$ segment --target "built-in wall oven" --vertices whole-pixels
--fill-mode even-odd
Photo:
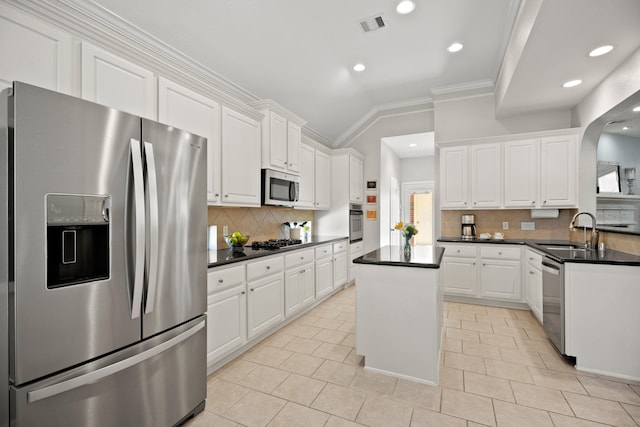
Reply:
[[[349,215],[349,238],[351,243],[361,241],[363,238],[363,212],[361,204],[350,204]]]
[[[543,326],[551,342],[561,354],[565,355],[565,308],[564,304],[565,300],[564,283],[564,264],[558,262],[548,257],[544,257],[542,264],[543,286]]]

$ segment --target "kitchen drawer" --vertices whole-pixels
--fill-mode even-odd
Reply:
[[[346,239],[344,240],[333,244],[333,254],[337,254],[346,251],[348,243]]]
[[[307,249],[305,250],[298,250],[292,253],[285,255],[285,268],[287,269],[304,264],[305,263],[312,262],[314,259],[314,249]]]
[[[445,249],[444,256],[451,257],[466,257],[464,258],[474,257],[475,259],[477,253],[476,249],[476,245],[472,244],[466,245],[442,245]]]
[[[528,249],[527,252],[527,261],[529,265],[539,270],[541,270],[541,265],[543,256],[540,254],[532,250]]]
[[[320,259],[333,256],[332,255],[332,245],[328,244],[330,245],[325,245],[315,248],[315,260]]]
[[[353,254],[360,254],[363,252],[364,248],[363,240],[358,242],[352,243],[350,245],[350,253]]]
[[[284,264],[283,256],[269,256],[268,258],[260,261],[255,261],[247,263],[247,281],[251,281],[270,275],[281,272],[283,270]]]
[[[507,247],[503,245],[488,245],[480,248],[480,254],[481,258],[502,259],[521,260],[521,248]]]
[[[243,283],[245,279],[245,264],[226,268],[222,267],[208,270],[207,283],[208,295]]]

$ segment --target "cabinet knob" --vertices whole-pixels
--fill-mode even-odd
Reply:
[[[534,273],[534,272],[530,270],[529,273],[531,275],[535,274]]]
[[[484,264],[483,262],[482,266],[486,266],[485,262]]]
[[[214,195],[215,197],[219,197],[219,193],[215,193]]]
[[[251,288],[250,291],[253,292],[254,292],[254,288]]]
[[[219,279],[218,281],[219,283],[223,283],[224,280],[223,279]]]
[[[472,266],[473,264],[475,267],[476,263],[477,262],[473,262]]]
[[[478,204],[476,203],[478,202],[473,202],[474,205]]]
[[[502,255],[502,252],[499,252],[498,255]]]
[[[464,202],[464,205],[467,205],[467,202]]]
[[[227,198],[230,196],[227,194],[226,193],[224,197]]]
[[[241,291],[241,295],[245,295],[247,293],[245,291]]]
[[[266,266],[266,269],[269,270],[270,268],[270,266]]]
[[[530,257],[529,260],[533,261],[534,258],[532,257]]]
[[[302,274],[305,273],[306,270],[302,270],[298,273]]]
[[[304,260],[304,257],[300,257],[301,260]]]
[[[460,250],[458,248],[457,253],[460,253]]]
[[[535,205],[535,200],[530,203],[533,205]]]
[[[543,204],[546,204],[548,202],[545,200],[544,199]]]

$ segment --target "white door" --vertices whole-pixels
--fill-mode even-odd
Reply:
[[[433,203],[433,194],[435,187],[434,181],[416,181],[414,182],[403,182],[401,191],[402,193],[402,215],[403,221],[414,224],[417,228],[419,232],[414,238],[415,245],[433,245],[433,239],[434,220]]]

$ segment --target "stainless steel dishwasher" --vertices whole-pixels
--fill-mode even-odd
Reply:
[[[564,288],[564,264],[555,261],[549,257],[545,257],[542,262],[543,290],[543,326],[549,338],[558,351],[563,355],[565,354],[565,314],[564,299],[565,295]]]

